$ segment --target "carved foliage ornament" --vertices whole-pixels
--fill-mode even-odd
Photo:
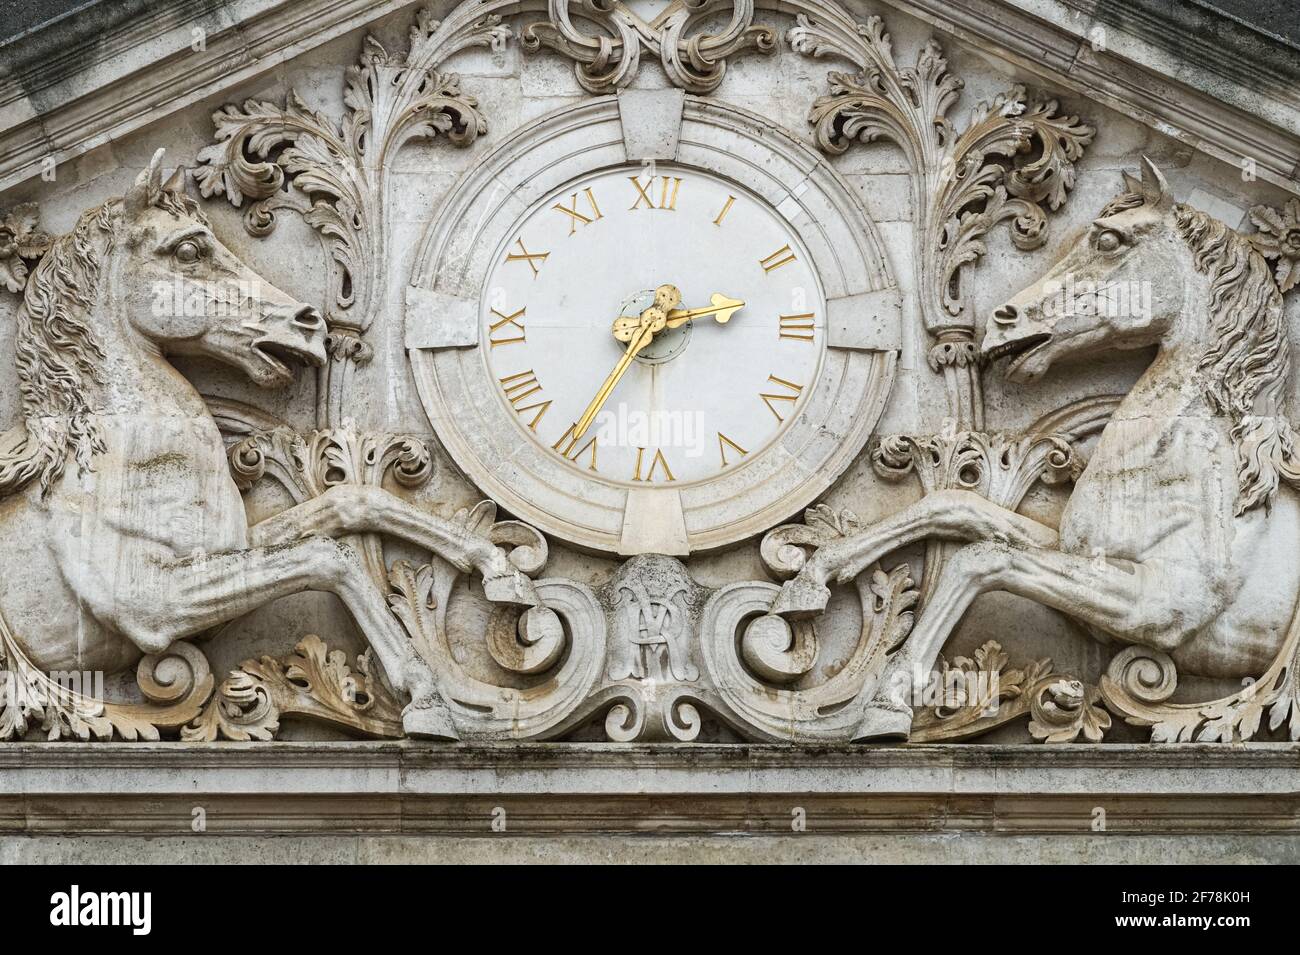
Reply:
[[[51,238],[37,229],[39,213],[36,203],[26,203],[15,207],[0,220],[0,286],[12,293],[22,292],[25,287],[31,263],[40,258],[51,246]]]
[[[456,146],[467,146],[487,129],[474,98],[461,92],[459,77],[436,69],[448,56],[471,45],[501,49],[510,33],[495,15],[467,24],[456,18],[443,24],[423,9],[417,13],[405,54],[391,54],[372,36],[367,35],[359,61],[346,72],[342,123],[308,107],[294,89],[289,91],[284,106],[253,100],[220,109],[213,116],[217,140],[198,153],[199,166],[192,173],[204,197],[223,195],[237,208],[249,200],[243,221],[250,235],[266,236],[275,228],[277,212],[286,208],[297,212],[321,235],[331,267],[325,315],[331,329],[330,350],[340,366],[340,379],[328,383],[317,419],[321,425],[342,420],[342,397],[351,365],[369,360],[370,349],[356,338],[368,330],[384,302],[388,238],[387,175],[394,156],[410,139],[444,137]],[[297,192],[284,190],[287,179]]]
[[[913,67],[899,67],[894,60],[891,41],[879,16],[860,24],[828,19],[823,22],[801,14],[788,35],[794,50],[813,57],[838,56],[856,64],[860,73],[830,72],[830,94],[816,100],[809,116],[819,148],[830,154],[844,153],[854,142],[891,141],[906,153],[911,168],[916,219],[914,250],[922,320],[935,341],[929,356],[931,367],[944,372],[958,425],[982,428],[982,403],[973,338],[974,320],[962,292],[963,270],[986,254],[984,236],[1001,222],[1009,223],[1014,244],[1022,250],[1036,249],[1046,241],[1047,212],[1061,208],[1075,182],[1075,167],[1096,130],[1076,117],[1059,115],[1057,101],[1031,99],[1020,84],[973,109],[965,129],[958,129],[947,116],[962,90],[963,81],[950,73],[938,43],[928,42]]]
[[[689,92],[702,94],[714,91],[724,78],[727,58],[747,49],[769,54],[776,49],[776,33],[771,27],[753,24],[754,0],[673,0],[649,22],[618,0],[548,0],[548,21],[527,24],[520,37],[525,50],[534,51],[546,46],[574,60],[576,80],[587,91],[596,94],[610,93],[627,85],[637,74],[642,48],[659,58],[672,84]],[[700,24],[729,7],[731,19],[714,34]],[[584,33],[579,24],[591,24],[605,32],[595,35]]]

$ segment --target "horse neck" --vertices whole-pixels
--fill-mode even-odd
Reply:
[[[172,366],[153,343],[134,331],[111,296],[99,296],[100,303],[90,319],[105,356],[100,363],[99,381],[86,381],[91,406],[96,413],[109,416],[189,417],[207,414],[206,405],[192,384]]]
[[[1123,417],[1162,418],[1172,419],[1185,414],[1209,414],[1199,364],[1204,353],[1210,323],[1208,282],[1201,273],[1196,272],[1189,260],[1187,270],[1194,278],[1190,282],[1178,317],[1157,347],[1156,356],[1122,402],[1118,413]]]

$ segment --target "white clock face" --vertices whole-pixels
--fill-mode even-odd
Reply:
[[[419,397],[450,462],[505,511],[572,545],[608,553],[686,555],[745,541],[796,515],[834,482],[862,451],[885,406],[901,341],[901,302],[878,232],[850,186],[815,152],[753,113],[669,91],[640,92],[560,108],[525,126],[475,163],[449,192],[419,246],[405,297],[405,340]]]
[[[635,165],[607,170],[573,182],[534,206],[501,245],[484,283],[479,350],[495,385],[503,426],[521,429],[528,440],[589,480],[632,486],[669,485],[685,487],[758,460],[795,420],[821,368],[826,337],[823,292],[810,258],[790,222],[745,189],[701,171],[662,164],[653,169]],[[662,286],[674,288],[680,301],[663,300],[663,328],[642,331],[641,320]],[[686,313],[714,307],[716,295],[724,310],[689,317]],[[627,331],[621,341],[613,330],[620,316]],[[625,366],[610,387],[604,387],[620,364]]]

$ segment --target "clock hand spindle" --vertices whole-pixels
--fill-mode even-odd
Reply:
[[[714,293],[711,297],[711,306],[687,310],[675,308],[667,313],[665,325],[667,329],[676,328],[695,318],[712,315],[719,324],[725,324],[730,320],[734,313],[746,304],[743,300],[733,299],[719,293]],[[614,337],[620,341],[630,341],[640,324],[640,317],[621,316],[614,321],[613,329]]]
[[[661,285],[656,291],[655,304],[645,309],[639,317],[637,328],[625,352],[600,388],[575,426],[572,437],[576,440],[582,437],[639,352],[648,345],[656,333],[665,327],[669,311],[680,302],[680,293],[673,285]]]

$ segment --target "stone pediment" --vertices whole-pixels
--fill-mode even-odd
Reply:
[[[1111,5],[1071,0],[1036,3],[1010,0],[899,0],[886,6],[929,25],[940,34],[1105,105],[1161,133],[1228,162],[1255,161],[1259,178],[1285,188],[1294,188],[1300,157],[1300,107],[1294,46],[1210,8],[1187,8],[1174,18],[1164,2],[1140,0],[1121,10]],[[0,116],[7,145],[0,166],[0,188],[9,188],[39,174],[47,156],[66,162],[278,67],[405,8],[405,3],[319,0],[265,0],[241,5],[237,15],[218,6],[202,9],[185,0],[105,5],[5,41],[5,69],[0,74]],[[519,2],[479,5],[469,14],[511,16],[539,6]],[[203,35],[204,50],[193,50],[197,30]],[[757,11],[776,8],[758,1]]]
[[[715,744],[719,743],[1285,741],[1300,737],[1294,550],[1300,523],[1290,347],[1300,250],[1300,51],[1206,7],[1170,20],[1166,5],[991,0],[773,3],[750,0],[402,4],[312,0],[205,5],[177,2],[90,8],[7,41],[0,85],[0,336],[14,360],[0,369],[0,486],[14,544],[0,589],[0,650],[12,690],[0,710],[2,737],[207,742],[342,738]]]

